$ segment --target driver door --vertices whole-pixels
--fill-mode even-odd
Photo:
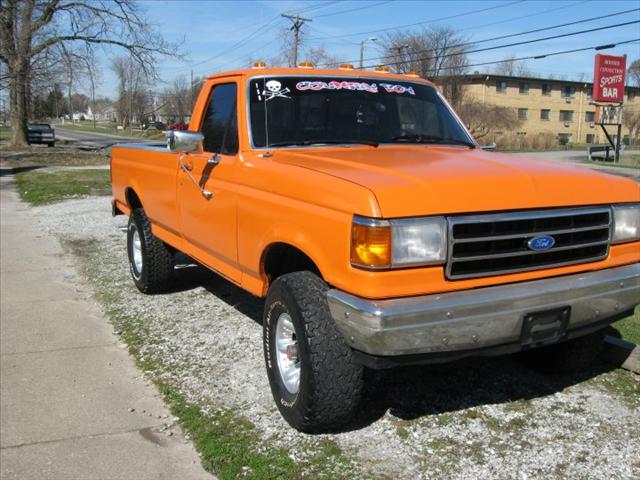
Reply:
[[[213,85],[200,129],[204,136],[203,153],[193,153],[182,156],[178,177],[177,190],[182,235],[188,243],[188,253],[198,261],[215,270],[236,283],[240,281],[240,274],[237,267],[237,221],[236,217],[237,197],[233,180],[238,160],[237,95],[237,82],[227,82]]]

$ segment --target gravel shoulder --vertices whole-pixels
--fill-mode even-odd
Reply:
[[[59,237],[77,256],[79,266],[114,325],[125,325],[138,344],[135,353],[141,365],[149,364],[148,375],[172,387],[188,403],[211,420],[224,413],[249,427],[254,453],[282,461],[281,477],[344,478],[560,478],[583,479],[591,478],[640,479],[640,376],[601,365],[579,375],[550,378],[532,373],[510,358],[478,359],[440,366],[418,367],[370,373],[369,386],[361,410],[350,431],[329,435],[309,436],[293,431],[281,418],[271,398],[262,353],[260,317],[263,303],[212,273],[196,265],[180,268],[174,292],[146,297],[137,291],[129,276],[125,247],[125,217],[112,218],[107,197],[92,197],[33,208],[40,226]],[[261,479],[258,464],[239,465],[225,474],[225,464],[205,464],[222,478],[231,478],[233,474]],[[204,457],[210,453],[200,448]]]

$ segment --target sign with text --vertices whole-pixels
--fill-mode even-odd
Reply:
[[[593,92],[592,99],[597,102],[619,103],[623,101],[624,97],[624,87],[626,67],[626,56],[617,56],[598,54],[595,57]]]

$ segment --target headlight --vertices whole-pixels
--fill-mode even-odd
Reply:
[[[430,217],[387,220],[380,220],[356,216],[353,221],[351,244],[351,265],[367,268],[379,269],[430,264],[441,264],[446,261],[447,225],[444,217]]]
[[[640,240],[640,204],[630,204],[628,205],[617,205],[613,206],[613,215],[614,227],[612,243],[621,243]]]

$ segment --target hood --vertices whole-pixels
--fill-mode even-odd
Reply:
[[[384,218],[409,216],[463,213],[600,204],[640,201],[640,185],[634,181],[572,165],[459,147],[400,146],[300,149],[274,151],[273,160],[317,171],[355,183],[367,188],[375,194]]]

